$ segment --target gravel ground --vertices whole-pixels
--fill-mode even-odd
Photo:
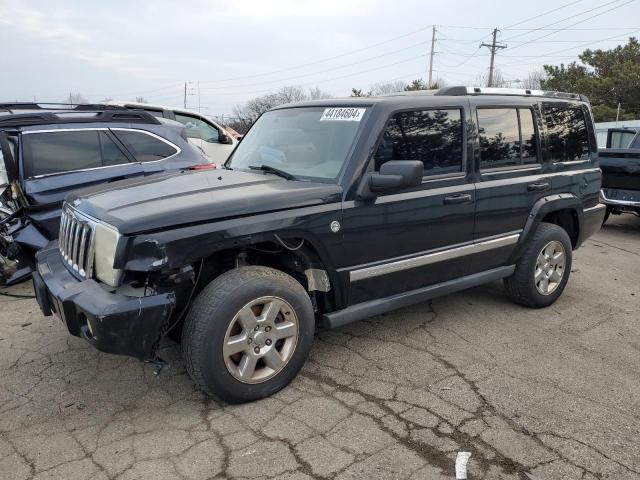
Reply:
[[[498,282],[331,331],[319,331],[309,361],[291,386],[269,399],[241,406],[227,406],[196,391],[184,370],[178,346],[167,340],[162,353],[172,366],[156,378],[150,366],[131,359],[99,353],[68,333],[56,317],[42,317],[34,300],[0,296],[0,478],[5,479],[160,479],[242,478],[453,479],[456,451],[470,451],[469,479],[640,479],[640,219],[628,216],[615,217],[575,254],[572,277],[562,298],[549,309],[534,311],[511,304]],[[30,295],[29,284],[2,291],[6,293]]]

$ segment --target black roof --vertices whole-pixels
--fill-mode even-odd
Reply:
[[[37,125],[56,124],[91,123],[112,123],[116,122],[137,123],[159,125],[160,121],[150,113],[143,110],[133,109],[125,107],[99,104],[83,104],[77,105],[26,103],[0,103],[0,129]]]
[[[295,106],[340,106],[345,107],[368,106],[379,104],[386,104],[395,105],[400,104],[409,106],[413,102],[423,104],[427,102],[439,105],[445,103],[447,98],[451,99],[466,96],[482,97],[502,102],[510,98],[531,99],[542,98],[546,99],[589,102],[587,98],[580,94],[529,89],[452,86],[434,90],[404,91],[373,97],[353,97],[313,100],[292,103],[279,106],[273,109],[285,108]]]

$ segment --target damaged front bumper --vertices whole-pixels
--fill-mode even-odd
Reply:
[[[36,255],[37,270],[33,275],[34,288],[38,303],[44,315],[48,316],[54,313],[60,317],[71,334],[83,338],[100,351],[130,356],[146,360],[155,360],[156,350],[161,337],[168,325],[175,305],[175,294],[169,293],[140,297],[132,297],[106,291],[94,280],[78,280],[66,267],[59,252],[58,241],[50,243]]]

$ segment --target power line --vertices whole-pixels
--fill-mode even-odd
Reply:
[[[423,54],[396,62],[384,65],[369,69],[331,78],[299,85],[301,87],[315,86],[316,85],[342,79],[360,75],[382,69],[391,67],[419,59],[425,59],[428,54]],[[236,92],[238,91],[220,92],[214,94],[216,95],[249,95],[273,92],[273,89],[267,89],[265,90],[261,90],[249,92]]]
[[[551,10],[542,13],[510,25],[503,28],[505,30],[541,17],[557,11],[580,2],[581,0],[576,0]]]
[[[584,22],[605,14],[609,13],[614,10],[622,7],[627,5],[631,3],[636,0],[630,0],[622,4],[616,6],[604,12],[599,13],[585,19],[579,21],[569,26],[573,26]],[[526,44],[534,42],[547,37],[558,32],[552,32],[532,40],[528,42],[523,43],[511,48],[510,50],[521,47]],[[614,2],[609,2],[612,3]],[[560,31],[562,30],[557,30]]]
[[[268,84],[280,83],[320,74],[345,68],[347,68],[365,63],[369,61],[392,55],[420,46],[424,46],[429,43],[425,41],[393,51],[367,58],[356,62],[352,62],[314,72],[272,80],[248,83],[249,84],[242,84],[226,85],[210,87],[202,87],[202,90],[219,90],[227,88],[243,87]]]
[[[546,28],[583,15],[599,9],[603,8],[620,1],[621,0],[613,0],[609,2],[579,13],[564,18],[543,26],[539,28],[535,28],[527,32],[515,35],[504,40],[507,41],[511,41],[512,39],[520,37],[541,29],[542,28]],[[562,31],[566,29],[589,20],[605,13],[607,13],[626,4],[627,3],[611,8],[611,9],[600,13],[582,20],[574,24],[554,30],[550,33],[536,39],[537,40],[552,35],[557,32]],[[628,4],[635,0],[630,0]]]
[[[361,48],[311,62],[269,72],[244,76],[235,77],[224,79],[204,81],[200,83],[211,83],[231,81],[241,79],[261,77],[303,68],[309,66],[327,62],[335,59],[344,57],[382,45],[393,42],[400,39],[408,37],[432,28],[432,26],[428,26],[408,33],[391,38],[390,39],[373,44]]]

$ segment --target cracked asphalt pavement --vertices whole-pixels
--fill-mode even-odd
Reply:
[[[97,352],[81,340],[70,336],[56,317],[42,317],[34,299],[0,296],[0,478],[5,479],[201,479],[205,478],[322,479],[453,479],[456,451],[470,451],[469,479],[640,479],[640,218],[617,216],[575,253],[572,277],[561,299],[549,309],[531,310],[510,303],[498,282],[331,331],[318,330],[310,359],[292,385],[269,399],[232,407],[200,394],[186,375],[177,345],[164,341],[161,354],[172,365],[157,378],[149,364]],[[5,290],[3,294],[30,295],[29,284]]]

